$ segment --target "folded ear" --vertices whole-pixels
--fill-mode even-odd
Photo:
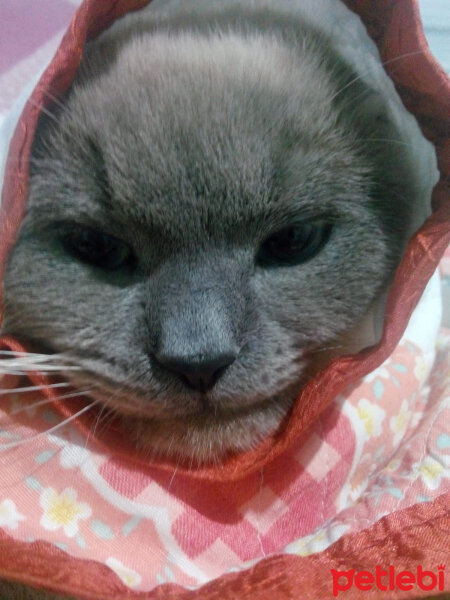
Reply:
[[[399,110],[400,100],[373,89],[366,85],[362,80],[347,82],[347,89],[342,91],[342,98],[335,97],[339,106],[340,124],[347,130],[354,132],[355,138],[355,145],[368,161],[373,170],[373,183],[371,195],[373,212],[382,216],[383,228],[394,244],[398,243],[401,249],[405,248],[410,237],[422,224],[430,213],[430,203],[431,191],[429,167],[422,165],[421,153],[417,151],[416,145],[426,144],[415,120],[403,107]],[[429,164],[431,152],[429,149],[424,158]]]
[[[396,196],[403,195],[402,199],[397,201],[403,202],[409,218],[408,231],[409,237],[419,228],[431,213],[431,192],[439,177],[435,148],[424,136],[415,117],[406,109],[391,80],[383,79],[374,71],[372,80],[363,74],[346,83],[341,94],[337,94],[336,101],[340,105],[342,117],[350,121],[349,125],[354,127],[367,152],[376,158],[380,167],[380,172],[389,186],[396,182],[402,185]]]

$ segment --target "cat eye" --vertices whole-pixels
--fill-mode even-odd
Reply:
[[[66,231],[61,240],[64,248],[70,255],[86,263],[103,269],[112,270],[116,270],[131,263],[133,259],[133,255],[129,246],[120,240],[112,236],[88,227],[71,227]]]
[[[323,223],[306,222],[285,228],[274,234],[263,243],[257,256],[257,261],[261,266],[292,265],[299,264],[313,258],[323,247],[327,242],[331,232],[331,225]]]

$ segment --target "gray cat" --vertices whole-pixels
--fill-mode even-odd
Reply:
[[[118,415],[138,446],[152,454],[199,463],[218,461],[233,452],[249,449],[280,426],[305,382],[334,346],[339,353],[365,346],[378,338],[372,322],[416,221],[410,202],[417,190],[405,145],[380,96],[334,50],[326,38],[295,12],[277,9],[278,2],[198,2],[165,2],[125,18],[88,46],[80,71],[61,107],[55,102],[52,117],[42,116],[33,151],[28,209],[8,265],[5,281],[5,318],[2,331],[80,368],[64,373],[68,380]]]
[[[248,449],[281,426],[306,380],[332,355],[364,347],[378,339],[377,314],[409,236],[423,217],[411,209],[419,192],[407,145],[380,96],[295,9],[296,3],[266,2],[165,2],[125,18],[88,46],[80,71],[66,97],[41,119],[33,150],[28,210],[8,264],[4,285],[5,315],[2,331],[53,355],[71,368],[62,373],[77,389],[90,389],[91,396],[121,418],[124,428],[147,453],[195,463],[219,461],[231,453]],[[48,598],[9,583],[2,598]]]

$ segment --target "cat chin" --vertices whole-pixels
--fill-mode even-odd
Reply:
[[[214,411],[213,407],[183,418],[163,419],[148,419],[131,416],[120,416],[118,421],[120,427],[130,438],[138,450],[151,460],[168,460],[175,463],[196,467],[209,464],[219,464],[232,455],[255,448],[263,439],[277,432],[288,415],[297,395],[297,391],[292,390],[281,398],[274,398],[250,407],[240,412],[229,413]]]
[[[152,402],[140,395],[124,392],[120,395],[108,391],[109,385],[101,385],[89,396],[101,407],[99,411],[106,423],[114,416],[114,426],[119,428],[137,451],[150,461],[164,460],[193,467],[209,464],[218,464],[231,455],[249,450],[257,446],[264,438],[273,434],[281,427],[301,389],[300,381],[296,381],[285,387],[282,393],[269,397],[263,395],[243,399],[239,402],[235,399],[231,406],[226,402],[212,401],[211,396],[198,394],[186,394],[180,398],[178,408],[173,397],[170,402],[165,401]],[[101,429],[101,419],[98,423]]]

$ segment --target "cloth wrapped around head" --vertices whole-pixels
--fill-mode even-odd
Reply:
[[[61,397],[49,375],[31,358],[26,375],[7,364],[0,360],[1,393],[0,577],[83,598],[205,598],[325,598],[342,589],[359,570],[375,574],[377,566],[411,571],[420,582],[419,569],[433,572],[434,590],[449,589],[438,566],[448,552],[450,484],[449,380],[450,334],[440,328],[440,291],[436,269],[450,241],[449,153],[450,82],[428,51],[415,0],[394,3],[381,0],[371,2],[305,1],[301,8],[313,26],[324,32],[358,75],[376,88],[409,149],[417,197],[410,198],[415,219],[410,240],[388,294],[381,341],[354,355],[337,358],[306,384],[282,431],[265,439],[256,449],[230,458],[219,466],[190,469],[164,462],[150,462],[112,428],[98,428],[82,397]],[[67,91],[76,74],[86,41],[94,38],[125,13],[143,8],[148,0],[85,0],[23,111],[11,142],[5,170],[0,218],[0,278],[26,211],[30,151],[41,110]],[[31,351],[13,338],[0,338],[0,350],[18,354]],[[402,591],[392,583],[390,597],[418,597],[418,586]],[[358,598],[362,588],[347,586],[345,598]],[[379,51],[382,62],[356,15],[360,18]],[[433,185],[432,212],[427,201]],[[69,418],[63,429],[56,425]],[[51,410],[44,401],[53,400]]]

